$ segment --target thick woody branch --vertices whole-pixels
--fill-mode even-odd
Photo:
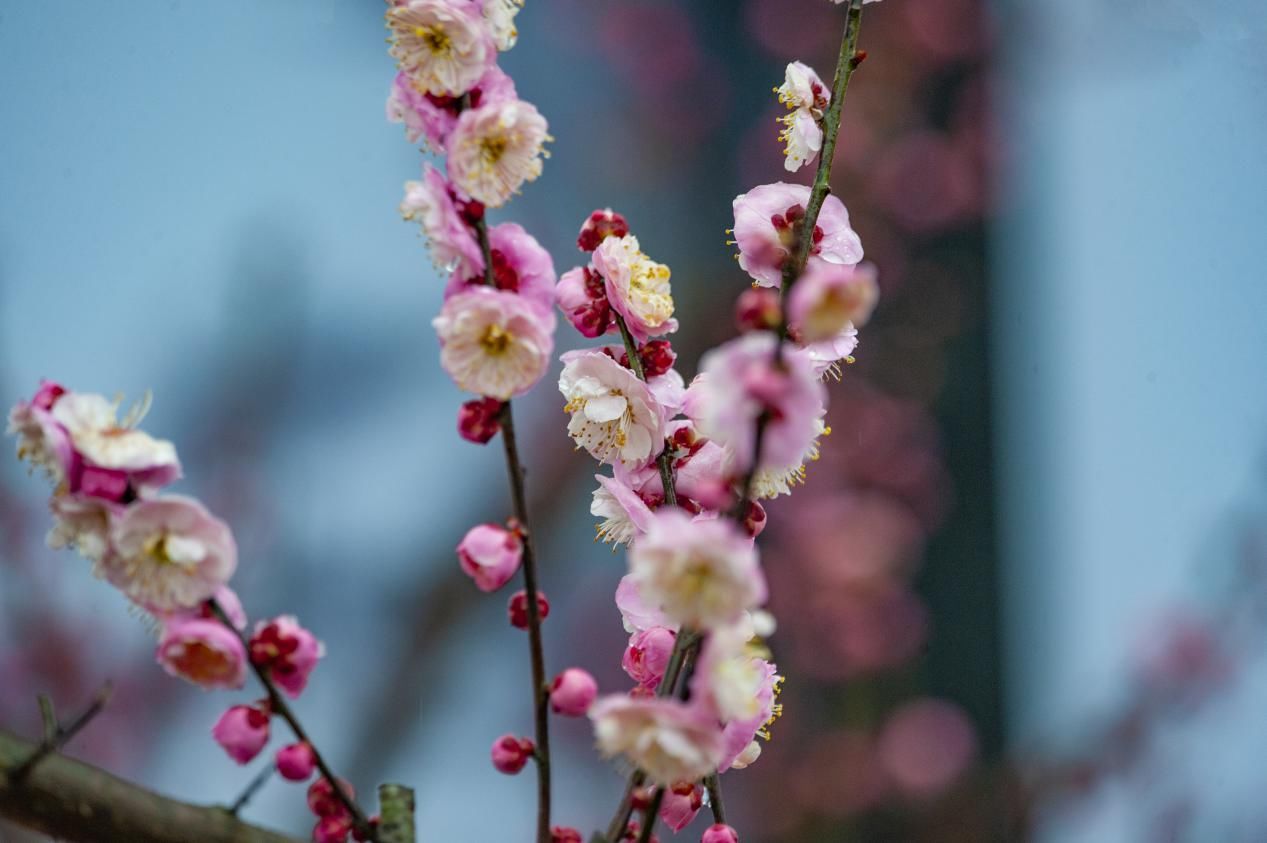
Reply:
[[[0,729],[0,817],[30,829],[70,843],[278,843],[301,843],[297,839],[241,822],[223,808],[189,804],[166,798],[116,777],[104,771],[54,753],[47,753],[16,782],[9,774],[37,751],[38,746]]]

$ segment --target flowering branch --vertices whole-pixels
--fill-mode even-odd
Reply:
[[[310,750],[312,759],[324,780],[328,783],[335,797],[351,815],[356,832],[371,841],[377,841],[377,830],[347,790],[343,782],[337,778],[272,679],[267,669],[260,666],[254,658],[249,658],[248,662],[253,673],[266,691],[271,712],[282,717],[288,725],[298,742]],[[221,624],[239,639],[243,647],[250,652],[250,643],[219,602],[214,598],[208,601],[212,613]]]

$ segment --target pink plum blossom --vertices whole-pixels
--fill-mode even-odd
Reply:
[[[739,843],[739,838],[737,833],[734,828],[728,825],[720,824],[714,824],[705,830],[701,839],[701,843]]]
[[[665,790],[658,816],[675,832],[679,832],[692,822],[703,806],[703,788],[691,782],[680,782]]]
[[[29,461],[32,467],[44,471],[54,484],[60,484],[70,473],[74,455],[68,431],[52,414],[53,405],[68,392],[58,384],[45,380],[31,401],[20,401],[10,410],[6,434],[17,436],[17,455],[19,459]]]
[[[604,520],[596,527],[598,539],[618,545],[627,544],[646,529],[650,522],[652,510],[641,496],[621,478],[596,475],[599,486],[593,493],[590,509],[591,514]]]
[[[522,560],[523,544],[518,534],[494,524],[483,524],[470,529],[458,545],[457,552],[462,570],[472,578],[479,589],[486,592],[495,591],[507,583],[519,569]]]
[[[553,261],[549,253],[517,223],[502,223],[489,229],[489,237],[495,288],[516,293],[526,300],[538,305],[553,326],[556,276]],[[482,255],[478,261],[472,262],[465,259],[459,261],[445,290],[446,297],[485,283],[484,263]]]
[[[675,631],[679,626],[667,616],[662,610],[645,599],[634,576],[626,574],[619,582],[615,595],[615,602],[621,614],[624,627],[627,632],[632,633],[656,627],[664,627]]]
[[[675,331],[679,325],[672,317],[674,306],[669,280],[671,272],[667,266],[651,260],[641,251],[637,238],[632,235],[605,238],[593,253],[592,268],[604,279],[607,298],[613,310],[623,318],[631,334],[638,340]]]
[[[513,775],[520,772],[535,752],[535,743],[530,739],[507,734],[494,741],[490,753],[493,766],[500,772],[507,775]]]
[[[421,181],[406,181],[404,199],[399,207],[404,220],[418,222],[431,250],[432,257],[437,265],[448,266],[460,262],[483,267],[482,251],[469,224],[472,217],[482,216],[484,210],[478,204],[461,201],[453,187],[443,174],[431,165],[425,164]]]
[[[555,293],[556,301],[566,317],[581,334],[588,338],[596,338],[614,329],[615,325],[603,278],[589,267],[576,267],[564,273],[557,284]]]
[[[742,336],[706,353],[701,361],[701,371],[688,391],[684,412],[696,422],[701,433],[730,449],[741,471],[752,465],[756,421],[763,412],[767,417],[759,468],[782,468],[799,464],[822,429],[819,420],[825,413],[826,391],[814,371],[812,363],[804,353],[783,353],[781,365],[774,364],[773,357],[778,339],[771,333],[755,332]]]
[[[743,291],[738,297],[735,307],[735,323],[742,334],[754,331],[774,331],[779,329],[783,318],[780,294],[777,290],[767,287],[754,286]]]
[[[231,576],[237,565],[237,548],[227,524],[211,515],[197,500],[180,495],[137,501],[111,521],[110,548],[96,566],[97,572],[138,604],[159,612],[193,607],[212,596]]]
[[[409,73],[402,71],[396,75],[386,106],[386,114],[389,121],[404,124],[407,138],[412,144],[423,140],[432,151],[443,152],[460,113],[460,97],[432,94],[419,90]],[[517,99],[514,83],[499,67],[493,64],[467,94],[472,107]]]
[[[842,361],[852,362],[852,355],[858,345],[858,333],[856,327],[849,323],[838,335],[819,342],[809,343],[803,346],[803,355],[809,359],[816,377],[834,376],[838,381],[840,377],[839,365]]]
[[[278,772],[281,776],[289,781],[299,782],[306,781],[312,774],[316,765],[315,754],[311,746],[305,742],[299,742],[282,747],[275,756],[275,765]]]
[[[818,460],[820,453],[820,437],[831,433],[831,429],[820,419],[815,419],[815,435],[798,460],[784,466],[777,466],[767,463],[754,474],[752,485],[752,497],[762,499],[770,499],[783,495],[790,495],[794,486],[804,483],[807,463]]]
[[[500,51],[506,51],[514,47],[518,37],[518,32],[514,20],[524,4],[524,0],[482,0],[483,16],[497,46]]]
[[[549,698],[552,711],[565,716],[577,717],[584,715],[597,696],[598,686],[593,676],[585,670],[577,668],[568,668],[559,674],[551,684]]]
[[[545,374],[553,347],[553,317],[517,294],[484,287],[476,287],[449,297],[433,323],[442,346],[441,364],[460,388],[478,394],[504,400],[526,392]]]
[[[713,629],[739,620],[745,611],[759,606],[766,599],[766,585],[752,541],[728,519],[694,521],[683,510],[666,508],[656,512],[646,533],[635,541],[629,556],[630,574],[642,597],[648,604],[659,607],[675,623],[698,629]]]
[[[128,495],[145,496],[181,477],[181,468],[173,443],[155,438],[136,427],[148,408],[148,398],[133,408],[123,420],[117,419],[118,401],[110,401],[98,394],[69,392],[61,396],[52,407],[51,415],[69,434],[74,452],[71,469],[67,473],[68,492],[79,492],[108,500],[121,501]]]
[[[622,755],[645,772],[652,783],[669,786],[682,781],[696,781],[716,770],[723,751],[720,731],[714,719],[704,710],[672,699],[654,698],[633,698],[626,695],[612,695],[599,700],[590,708],[589,716],[593,723],[599,750],[607,757]]]
[[[571,414],[568,432],[575,442],[602,463],[619,464],[628,468],[639,467],[651,461],[663,448],[665,418],[663,409],[645,383],[603,351],[587,350],[567,353],[562,356],[564,366],[559,379],[559,389],[567,401],[565,411]]]
[[[779,182],[760,186],[735,198],[733,205],[735,221],[733,232],[739,251],[739,265],[761,285],[775,287],[780,286],[785,262],[790,259],[800,234],[810,194],[809,186]],[[860,240],[850,226],[848,213],[843,203],[835,195],[828,195],[821,209],[814,231],[809,261],[849,265],[857,264],[863,256]]]
[[[157,660],[167,673],[205,688],[233,689],[242,687],[246,679],[247,654],[238,635],[217,620],[185,616],[176,616],[165,623],[156,654]]]
[[[276,685],[290,697],[298,698],[305,688],[309,678],[317,663],[325,654],[325,646],[311,632],[301,626],[293,615],[282,615],[270,621],[257,623],[255,631],[250,640],[249,647],[252,662],[267,672]]]
[[[776,90],[780,103],[789,108],[789,113],[779,119],[785,126],[779,137],[785,145],[785,168],[790,172],[795,172],[815,158],[822,146],[823,132],[820,122],[830,101],[831,93],[812,68],[799,61],[787,65],[784,84]]]
[[[467,4],[449,2],[445,0],[412,0],[408,3],[389,7],[386,16],[392,44],[389,52],[402,70],[408,73],[417,90],[435,95],[460,96],[474,86],[496,60],[496,46],[484,22]]]
[[[802,343],[813,343],[833,340],[849,327],[865,325],[878,301],[879,293],[875,267],[869,263],[852,266],[823,263],[816,263],[807,270],[788,294],[788,317],[793,332]]]
[[[72,548],[99,567],[110,548],[110,535],[112,522],[124,512],[125,506],[114,501],[80,494],[55,493],[50,502],[50,508],[54,520],[46,541],[51,549]]]
[[[212,733],[214,739],[234,761],[241,765],[247,764],[258,755],[269,740],[270,726],[270,714],[263,707],[251,705],[234,705],[224,712],[213,728]]]
[[[658,685],[667,668],[676,639],[676,631],[663,627],[651,627],[632,633],[622,661],[622,667],[628,676],[640,685],[654,687]]]
[[[499,207],[517,193],[525,181],[533,181],[541,174],[545,142],[549,139],[547,121],[532,104],[519,100],[512,100],[463,111],[449,139],[448,171],[453,181],[463,192],[489,207]]]

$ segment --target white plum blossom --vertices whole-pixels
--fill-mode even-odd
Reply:
[[[533,181],[541,174],[543,167],[544,144],[549,138],[547,121],[532,104],[518,99],[474,108],[462,113],[449,139],[448,171],[454,183],[466,194],[490,207],[500,207],[513,195],[518,192],[525,181]]]
[[[830,102],[830,92],[812,68],[798,60],[787,65],[784,84],[776,89],[780,103],[789,109],[789,113],[778,119],[784,126],[779,138],[785,145],[785,169],[793,173],[812,160],[821,149],[823,138],[821,121]]]
[[[566,400],[565,411],[571,415],[567,433],[601,463],[619,464],[627,468],[636,468],[645,465],[663,449],[665,422],[663,410],[646,384],[602,350],[568,352],[562,356],[564,367],[560,375],[559,388]]]
[[[523,393],[533,386],[546,372],[553,347],[553,315],[544,313],[534,303],[515,293],[484,287],[475,287],[449,297],[433,324],[442,346],[440,363],[460,388],[481,395],[504,400]]]
[[[624,320],[631,334],[639,340],[675,331],[679,325],[673,317],[674,303],[671,293],[669,267],[650,259],[641,251],[638,239],[633,235],[605,238],[595,251],[593,257],[593,267],[604,280],[606,293],[611,306]]]
[[[483,15],[490,31],[499,50],[506,51],[514,47],[518,38],[518,31],[515,24],[515,18],[524,5],[524,0],[484,0]]]
[[[724,746],[717,722],[706,709],[669,699],[635,698],[625,695],[614,695],[599,700],[590,707],[589,716],[594,724],[596,740],[600,752],[607,757],[623,755],[646,774],[652,783],[667,786],[683,781],[695,781],[717,770],[724,757]]]
[[[386,13],[387,26],[391,32],[390,54],[409,75],[419,91],[441,96],[459,97],[473,87],[496,60],[496,46],[483,20],[464,5],[444,0],[414,0],[404,4],[391,6]]]

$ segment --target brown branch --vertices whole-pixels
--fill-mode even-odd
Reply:
[[[111,682],[106,682],[96,694],[92,702],[74,721],[64,727],[59,724],[55,715],[51,699],[45,696],[39,696],[39,703],[45,736],[35,750],[13,768],[7,772],[7,777],[10,782],[19,783],[47,756],[57,751],[97,716],[102,711],[112,695],[113,689]]]
[[[70,843],[276,843],[302,843],[298,840],[236,820],[225,808],[188,804],[167,798],[115,777],[105,771],[50,752],[18,782],[11,777],[12,772],[39,747],[0,729],[0,816],[27,828]]]

